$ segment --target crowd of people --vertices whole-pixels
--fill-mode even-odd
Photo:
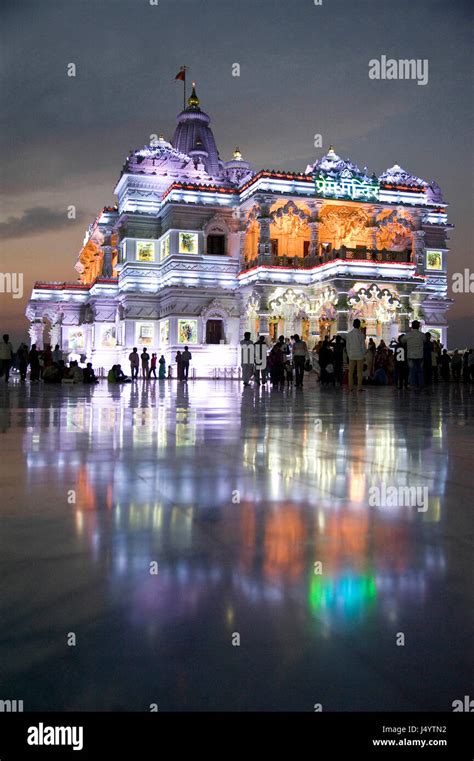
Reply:
[[[12,367],[16,366],[18,370],[21,384],[27,381],[28,367],[30,371],[29,378],[31,383],[61,383],[65,384],[84,383],[90,384],[99,382],[96,376],[91,363],[87,363],[85,367],[81,368],[77,360],[72,360],[67,363],[63,360],[63,354],[58,344],[53,348],[48,344],[40,351],[34,343],[29,349],[26,344],[21,343],[15,355],[12,344],[8,334],[4,334],[0,343],[0,376],[8,383]]]
[[[428,332],[421,332],[419,321],[413,320],[410,331],[387,344],[382,339],[377,346],[373,338],[366,339],[360,320],[355,319],[351,330],[344,336],[338,335],[318,341],[310,352],[306,342],[297,335],[287,338],[280,336],[273,346],[269,347],[264,336],[260,336],[256,342],[252,342],[250,332],[245,333],[242,342],[242,373],[244,386],[248,386],[253,378],[256,385],[269,382],[276,388],[293,385],[302,389],[305,372],[313,373],[322,386],[346,386],[350,389],[362,389],[364,385],[394,386],[400,389],[415,388],[419,389],[441,382],[461,382],[469,383],[474,381],[474,351],[468,348],[462,355],[457,349],[450,356],[444,346]]]
[[[150,354],[145,346],[139,355],[137,347],[133,347],[132,351],[129,355],[129,359],[131,374],[131,378],[125,375],[120,364],[114,365],[109,372],[107,378],[110,383],[121,383],[134,381],[139,379],[141,370],[141,379],[147,381],[152,378],[157,379],[156,371],[158,365],[158,380],[163,380],[167,377],[171,378],[171,372],[166,376],[166,360],[163,354],[158,360],[157,353]],[[183,351],[178,350],[175,357],[177,379],[180,381],[188,381],[190,362],[193,356],[186,345]]]
[[[468,348],[462,354],[457,349],[451,354],[429,332],[421,333],[419,321],[412,321],[411,330],[388,343],[381,339],[377,346],[373,338],[367,339],[359,319],[355,319],[351,330],[344,336],[324,337],[310,351],[307,344],[298,334],[286,338],[281,335],[272,346],[268,345],[266,336],[261,336],[253,343],[250,332],[246,332],[241,343],[241,363],[243,383],[247,387],[252,381],[257,385],[269,383],[276,388],[293,385],[302,389],[306,373],[312,373],[323,387],[336,385],[362,389],[364,385],[391,385],[401,389],[427,387],[441,382],[474,383],[474,351]],[[8,383],[11,369],[15,361],[22,384],[26,381],[29,367],[31,383],[99,383],[91,363],[81,368],[78,361],[73,359],[66,363],[59,345],[52,347],[47,345],[40,351],[34,343],[29,349],[23,342],[15,354],[9,337],[6,333],[0,343],[0,376]],[[144,348],[140,354],[135,346],[129,356],[131,378],[125,374],[120,364],[114,364],[107,374],[108,383],[123,383],[138,380],[140,373],[143,380],[157,379],[162,380],[172,375],[169,368],[167,377],[166,359]],[[177,351],[175,359],[177,380],[187,382],[192,354],[186,345],[183,351]]]
[[[132,351],[129,355],[129,360],[131,371],[131,376],[130,380],[136,380],[139,376],[140,366],[142,373],[142,379],[149,380],[152,376],[156,380],[156,370],[158,364],[158,379],[164,379],[166,376],[166,361],[164,355],[161,355],[158,361],[157,352],[150,355],[146,347],[144,347],[140,356],[138,352],[137,347],[133,347]],[[119,367],[121,371],[120,365],[113,367]]]

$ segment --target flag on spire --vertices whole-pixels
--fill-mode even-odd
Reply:
[[[184,65],[180,69],[178,73],[175,78],[175,80],[178,80],[183,82],[183,110],[185,110],[186,106],[186,71],[188,67]]]

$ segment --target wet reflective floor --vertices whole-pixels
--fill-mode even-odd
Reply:
[[[0,457],[2,476],[0,511],[0,699],[23,699],[25,710],[149,710],[152,703],[161,710],[311,710],[319,703],[324,711],[450,711],[452,702],[472,693],[473,400],[468,386],[453,385],[417,395],[376,387],[361,394],[319,389],[309,382],[303,391],[242,388],[237,382],[195,381],[185,385],[165,381],[110,389],[105,382],[95,387],[0,386]]]

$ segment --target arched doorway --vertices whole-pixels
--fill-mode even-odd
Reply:
[[[223,320],[218,318],[211,318],[206,321],[206,332],[205,336],[206,344],[220,344],[224,339],[224,331]]]
[[[367,337],[371,337],[378,340],[383,339],[387,343],[399,333],[399,317],[403,306],[397,293],[385,287],[382,291],[377,285],[373,284],[368,286],[356,287],[348,293],[348,301],[351,311],[349,319],[350,324],[356,318],[360,319],[365,329]]]

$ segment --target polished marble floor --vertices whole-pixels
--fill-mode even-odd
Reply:
[[[416,395],[383,387],[355,395],[307,384],[303,392],[243,388],[235,381],[196,381],[185,385],[165,381],[110,389],[105,382],[95,387],[0,386],[0,459],[2,472],[0,510],[0,699],[23,699],[25,710],[148,710],[153,703],[161,710],[311,710],[319,703],[324,711],[450,711],[452,702],[472,693],[473,483],[474,460],[473,395],[468,386],[455,385]],[[428,502],[409,506],[371,497],[375,487],[427,487]]]

